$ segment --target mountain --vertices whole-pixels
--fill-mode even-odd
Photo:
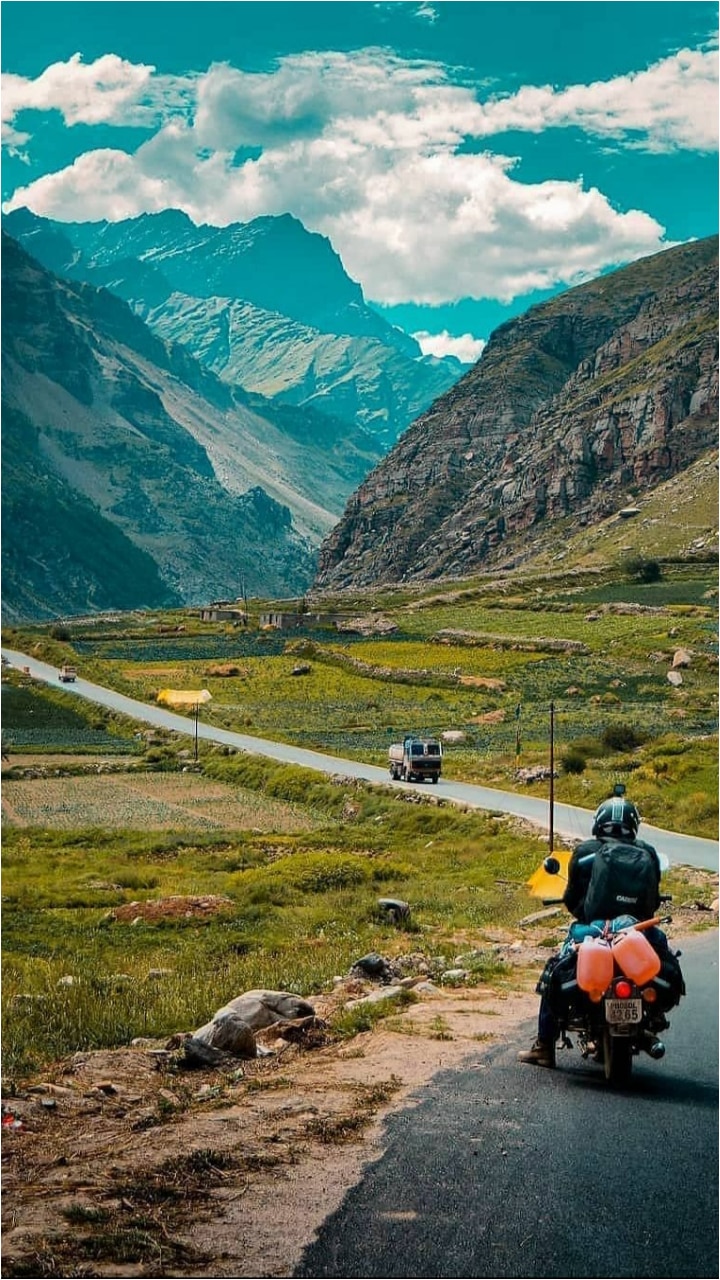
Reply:
[[[481,567],[507,567],[530,556],[539,543],[609,516],[683,470],[718,443],[718,241],[715,237],[672,248],[560,295],[496,329],[476,366],[419,418],[350,499],[343,517],[321,546],[317,590],[464,575]]]
[[[278,596],[299,594],[313,578],[316,546],[337,518],[348,495],[380,457],[367,434],[309,410],[274,404],[224,383],[179,346],[162,342],[123,302],[108,291],[54,276],[24,252],[16,240],[2,235],[3,372],[2,582],[5,619],[38,618],[97,609],[193,603],[248,594]]]
[[[53,272],[106,287],[125,299],[161,338],[181,342],[220,377],[259,394],[306,406],[366,428],[387,448],[393,444],[406,426],[456,381],[466,367],[453,358],[423,357],[417,341],[388,323],[365,303],[361,287],[349,278],[327,238],[307,231],[292,215],[259,218],[251,222],[220,227],[195,225],[185,213],[172,209],[115,223],[57,223],[20,208],[3,219],[6,230]]]

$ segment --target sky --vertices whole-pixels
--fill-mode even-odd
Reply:
[[[424,351],[474,362],[495,326],[563,289],[680,242],[718,232],[718,5],[674,0],[521,0],[316,3],[123,0],[87,3],[4,0],[0,10],[3,209],[25,206],[60,221],[117,220],[170,207],[182,208],[195,222],[219,225],[289,212],[329,240],[373,307],[418,338]]]

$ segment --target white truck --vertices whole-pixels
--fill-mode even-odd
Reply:
[[[58,677],[59,681],[64,683],[71,682],[75,682],[77,677],[77,672],[74,666],[67,664],[63,664],[58,673]]]
[[[389,770],[392,780],[415,781],[429,781],[437,783],[442,767],[442,744],[435,739],[406,736],[402,742],[391,744],[389,748]]]

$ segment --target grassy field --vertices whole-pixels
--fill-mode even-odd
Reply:
[[[232,995],[259,986],[306,993],[319,990],[371,949],[388,955],[418,950],[451,963],[460,947],[481,946],[485,930],[509,925],[534,906],[524,882],[540,860],[540,845],[499,819],[429,804],[408,804],[376,788],[336,786],[304,771],[216,754],[205,760],[213,791],[256,793],[255,820],[263,807],[274,831],[230,830],[210,834],[193,830],[158,830],[64,827],[6,827],[3,840],[4,939],[3,1022],[5,1075],[21,1075],[75,1049],[123,1044],[136,1035],[164,1035],[198,1026]],[[410,929],[399,931],[385,921],[377,905],[378,896],[401,896],[413,904]],[[210,897],[208,912],[161,910],[151,920],[143,917],[140,903],[151,900],[156,904]],[[76,809],[86,791],[93,804],[97,779],[75,777]],[[503,966],[488,944],[484,971],[500,974]],[[279,830],[280,812],[296,814],[295,831]],[[194,792],[189,787],[183,804],[190,815]]]
[[[195,774],[134,772],[110,773],[88,777],[70,776],[4,779],[2,789],[2,827],[45,827],[69,831],[81,826],[115,830],[155,830],[218,831],[246,829],[258,831],[295,832],[316,827],[321,820],[298,806],[274,802],[245,788],[232,788]]]
[[[559,770],[555,798],[594,807],[617,779],[627,783],[648,822],[698,835],[717,837],[717,618],[715,569],[679,563],[663,568],[658,582],[632,580],[618,567],[514,575],[512,579],[479,578],[447,588],[404,589],[334,602],[343,615],[385,616],[397,628],[389,635],[349,634],[315,624],[291,633],[258,630],[259,607],[248,628],[203,623],[191,610],[164,616],[138,615],[69,625],[61,641],[47,627],[6,634],[5,641],[55,661],[74,660],[88,677],[150,702],[162,687],[209,688],[213,698],[200,713],[209,724],[383,765],[389,744],[406,732],[439,735],[453,730],[444,765],[446,776],[513,789],[523,786],[517,771],[548,762],[550,705],[554,713],[555,757]],[[83,748],[128,744],[143,754],[130,725],[96,710],[84,710],[60,691],[4,689],[4,741],[12,751],[33,744],[36,724],[52,711],[55,739]],[[36,698],[50,698],[53,707],[35,711]],[[683,666],[672,667],[681,650]]]
[[[429,797],[416,803],[382,788],[325,779],[297,768],[211,750],[205,756],[202,775],[140,775],[131,781],[138,805],[133,826],[68,826],[60,809],[45,813],[45,826],[5,826],[3,837],[3,1057],[5,1078],[20,1079],[74,1050],[124,1045],[137,1035],[163,1036],[197,1027],[231,996],[259,986],[309,994],[318,992],[370,950],[386,955],[422,953],[437,974],[463,954],[471,954],[472,982],[510,983],[512,979],[494,945],[498,937],[516,937],[519,920],[540,906],[527,892],[526,882],[547,849],[537,833],[498,815],[467,812]],[[126,777],[98,778],[89,773],[52,781],[73,790],[72,817],[78,822],[84,798],[94,813],[98,782],[109,784],[105,797],[109,812],[114,788],[123,793]],[[212,831],[196,829],[197,800],[240,815],[243,827]],[[179,826],[173,831],[142,809],[142,796],[170,795]],[[403,930],[391,926],[378,907],[378,897],[399,897],[411,904],[411,920]],[[47,780],[39,777],[5,786],[38,788],[36,807],[43,807]],[[546,945],[558,942],[564,931],[564,917],[547,924]],[[710,884],[692,891],[708,901],[717,892]]]
[[[119,1045],[141,1034],[160,1036],[196,1027],[231,995],[257,986],[316,992],[366,952],[420,953],[451,965],[457,953],[474,950],[477,978],[507,979],[492,940],[537,907],[525,884],[546,850],[538,835],[507,819],[439,804],[437,793],[413,804],[386,789],[336,780],[201,743],[198,766],[191,765],[190,737],[152,731],[4,669],[3,702],[3,1017],[5,1074],[20,1077],[75,1049]],[[406,731],[458,735],[445,749],[446,776],[512,789],[526,788],[517,770],[548,763],[550,703],[555,712],[555,799],[591,809],[622,779],[647,822],[699,835],[717,838],[717,623],[711,576],[679,568],[652,585],[627,581],[620,573],[549,573],[380,593],[342,602],[342,614],[390,618],[396,629],[389,635],[348,634],[317,626],[289,634],[215,624],[205,624],[191,611],[119,618],[5,632],[4,643],[52,662],[75,661],[82,675],[148,701],[163,687],[209,688],[213,698],[200,715],[212,724],[384,765],[389,743]],[[403,898],[412,904],[411,928],[397,931],[378,912],[379,896]],[[548,927],[548,944],[560,936],[563,921]],[[546,796],[547,782],[526,789]]]

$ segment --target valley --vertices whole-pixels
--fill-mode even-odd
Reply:
[[[3,667],[3,1108],[15,1128],[4,1135],[5,1189],[14,1211],[3,1232],[7,1275],[50,1272],[204,1275],[289,1274],[314,1233],[383,1148],[381,1122],[446,1070],[482,1069],[535,1016],[537,973],[565,934],[566,914],[533,898],[527,883],[547,849],[547,834],[527,820],[448,801],[454,778],[488,783],[548,805],[548,702],[556,701],[556,802],[589,812],[620,778],[641,810],[647,835],[654,825],[695,833],[704,849],[717,840],[716,595],[707,569],[665,563],[660,581],[645,585],[610,571],[556,571],[495,583],[483,579],[322,601],[350,631],[307,624],[290,634],[259,625],[282,601],[251,601],[247,626],[206,622],[192,609],[91,616],[45,626],[4,627],[3,642],[49,664],[73,661],[79,676],[150,701],[161,687],[212,688],[200,725],[214,734],[246,734],[242,751],[201,737],[194,761],[192,716],[181,733],[84,701],[68,687],[33,679],[19,667]],[[233,995],[257,989],[296,992],[311,1002],[317,1022],[305,1035],[272,1027],[258,1036],[259,1057],[189,1070],[183,1063],[184,1038]],[[383,767],[371,783],[340,769],[327,775],[252,752],[252,734],[380,766],[399,725],[446,734],[442,787],[391,787]],[[673,860],[663,887],[673,895],[671,938],[678,944],[717,924],[717,870]],[[353,968],[359,957],[381,955],[404,984],[387,992]],[[377,907],[381,898],[408,902],[411,915],[398,928]]]

